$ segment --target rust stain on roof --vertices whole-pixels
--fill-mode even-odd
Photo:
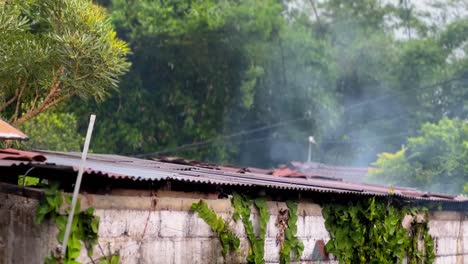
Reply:
[[[15,140],[28,140],[28,136],[19,130],[15,128],[6,122],[0,119],[0,139]]]
[[[300,172],[310,177],[319,177],[332,178],[346,181],[351,182],[362,183],[368,174],[368,167],[354,167],[340,166],[336,166],[313,162],[307,162],[303,163],[294,161],[286,165],[283,165],[283,167],[287,167]]]
[[[280,169],[274,170],[272,173],[273,176],[286,177],[294,177],[307,178],[306,175],[298,171],[290,169],[291,168],[282,168]]]
[[[46,157],[40,153],[25,151],[23,151],[9,148],[7,149],[0,149],[0,160],[5,160],[26,161],[33,161],[42,162],[46,161]]]

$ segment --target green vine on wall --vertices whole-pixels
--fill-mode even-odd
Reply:
[[[226,257],[226,253],[238,250],[240,245],[240,241],[238,237],[233,233],[229,227],[221,217],[217,216],[215,212],[209,208],[207,204],[202,199],[197,203],[192,203],[191,210],[198,213],[199,217],[203,219],[211,228],[214,231],[218,234],[222,247],[222,251],[223,257]]]
[[[410,230],[410,235],[413,239],[408,252],[408,264],[433,263],[435,260],[434,239],[430,236],[429,232],[428,221],[422,221],[418,222],[418,218],[417,211],[412,210],[411,214],[413,218],[412,224]],[[421,241],[424,246],[422,250],[419,250],[419,241]],[[426,217],[427,220],[427,214]]]
[[[298,203],[293,201],[288,201],[286,202],[288,209],[288,216],[287,227],[284,231],[284,241],[283,241],[280,253],[280,264],[289,264],[291,261],[291,253],[292,253],[294,260],[298,261],[304,249],[304,244],[296,237],[297,231],[297,220],[298,218],[297,213]]]
[[[236,221],[241,220],[243,224],[248,238],[251,246],[249,252],[247,259],[247,263],[260,264],[265,263],[264,256],[265,237],[267,229],[267,225],[269,220],[270,215],[268,211],[266,200],[263,198],[257,198],[253,200],[244,195],[235,193],[234,192],[232,200],[232,204],[234,208],[234,220]],[[251,210],[252,204],[256,207],[259,213],[259,234],[257,238],[254,231],[253,224],[250,220]]]
[[[65,257],[59,252],[52,252],[50,257],[45,258],[45,264],[79,264],[76,260],[80,253],[83,244],[87,250],[88,256],[92,257],[93,251],[93,247],[97,244],[98,238],[99,217],[94,215],[94,208],[89,208],[84,211],[80,211],[80,200],[78,200],[75,211]],[[65,210],[66,214],[61,214],[61,209],[64,203],[62,192],[58,190],[58,186],[51,186],[50,189],[45,190],[45,197],[40,203],[37,211],[36,220],[36,224],[41,224],[45,219],[49,219],[55,223],[59,231],[57,239],[62,244],[71,203],[71,196],[67,195],[65,199],[67,206]],[[100,264],[119,264],[120,255],[114,253],[110,258],[104,257],[98,260]]]
[[[399,209],[391,205],[376,201],[374,197],[366,200],[345,205],[341,204],[329,204],[325,205],[322,212],[325,219],[325,225],[330,234],[330,241],[326,244],[326,248],[329,253],[333,253],[341,263],[351,264],[360,263],[380,263],[385,264],[402,263],[404,258],[408,258],[408,263],[415,264],[422,263],[427,264],[433,263],[435,259],[433,238],[428,234],[427,222],[417,223],[414,219],[409,231],[402,226],[403,217],[411,212],[414,217],[417,213],[417,210]],[[423,250],[418,249],[419,242],[423,246]]]

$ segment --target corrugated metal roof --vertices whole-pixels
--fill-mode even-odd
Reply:
[[[15,128],[6,122],[0,119],[0,139],[15,140],[28,140],[28,136],[19,130]]]
[[[334,166],[320,163],[312,162],[306,162],[304,163],[300,162],[294,161],[284,166],[298,171],[310,177],[318,176],[321,177],[328,177],[337,179],[341,179],[345,181],[351,182],[362,183],[368,174],[368,168],[364,167],[356,167]]]
[[[350,193],[364,195],[385,196],[394,195],[414,199],[445,201],[460,201],[460,199],[450,195],[421,192],[411,188],[382,186],[312,178],[280,177],[258,172],[263,172],[259,169],[257,173],[248,170],[233,170],[232,167],[206,166],[202,164],[198,166],[178,164],[167,162],[140,159],[115,155],[89,154],[86,164],[86,173],[90,175],[99,175],[116,179],[123,178],[138,181],[156,181],[169,180],[207,184],[239,186],[252,186],[279,189],[319,192],[344,193]],[[80,163],[81,153],[70,153],[43,151],[38,151],[47,158],[47,162],[29,162],[30,166],[47,166],[53,169],[55,167],[63,169],[64,166],[77,171]],[[1,161],[0,166],[13,166],[18,165],[18,161]],[[467,201],[465,197],[461,201]]]
[[[7,149],[0,149],[0,160],[15,160],[34,161],[45,161],[46,157],[38,153],[34,152],[24,151],[9,148]]]

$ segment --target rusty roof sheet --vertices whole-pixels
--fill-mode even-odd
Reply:
[[[368,167],[356,167],[338,166],[334,166],[320,163],[312,162],[301,162],[293,161],[286,165],[283,165],[283,167],[287,167],[300,172],[310,177],[325,177],[339,179],[350,182],[362,183],[368,174]]]
[[[15,140],[28,140],[28,136],[19,130],[15,128],[6,122],[0,119],[0,139]]]
[[[417,199],[441,201],[468,201],[466,198],[418,191],[412,188],[384,186],[323,179],[319,178],[283,177],[271,175],[261,170],[254,172],[247,169],[243,170],[236,170],[231,166],[227,167],[217,166],[196,166],[177,163],[140,159],[115,155],[89,154],[86,164],[85,172],[89,175],[98,175],[115,179],[123,178],[138,181],[156,181],[169,180],[207,184],[239,186],[250,186],[301,191],[340,193],[350,193],[362,195],[383,196],[393,195],[413,199]],[[19,165],[40,166],[48,166],[52,169],[59,169],[68,168],[77,172],[80,161],[81,153],[71,152],[60,152],[40,151],[38,152],[47,158],[46,162],[31,161],[27,163],[13,160],[0,160],[0,166],[15,166]]]
[[[7,149],[0,149],[0,160],[7,160],[28,161],[43,161],[47,160],[45,156],[39,153],[34,152],[24,151],[9,148]]]

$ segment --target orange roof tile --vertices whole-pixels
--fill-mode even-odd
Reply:
[[[22,132],[18,130],[6,122],[0,119],[0,139],[17,140],[28,140],[28,136],[26,135]]]

